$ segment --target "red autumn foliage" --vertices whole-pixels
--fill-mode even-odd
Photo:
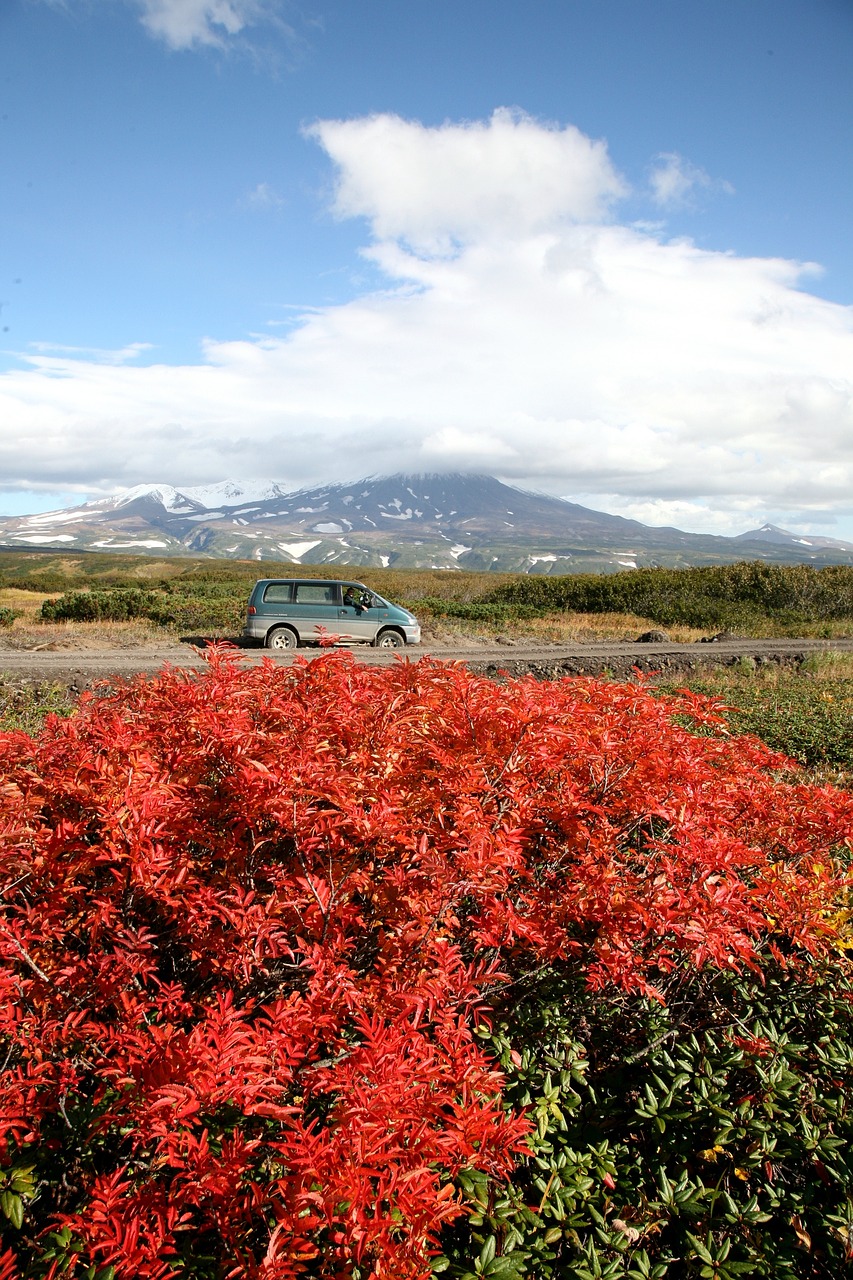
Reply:
[[[502,1106],[500,1073],[477,1044],[493,990],[537,964],[582,966],[590,984],[653,992],[655,975],[679,964],[749,966],[763,945],[796,960],[833,946],[832,905],[839,889],[833,850],[853,836],[853,797],[779,780],[785,762],[754,740],[728,737],[713,703],[587,679],[496,683],[429,660],[371,669],[335,652],[282,669],[269,662],[246,669],[223,647],[200,675],[172,670],[87,697],[73,719],[53,719],[35,742],[22,733],[1,735],[0,835],[4,865],[0,949],[0,1014],[6,1061],[0,1077],[0,1172],[24,1161],[37,1166],[41,1190],[0,1258],[0,1277],[12,1280],[35,1260],[48,1278],[112,1265],[119,1280],[196,1276],[261,1277],[425,1277],[441,1226],[466,1210],[453,1179],[467,1168],[503,1177],[523,1151],[527,1120]]]

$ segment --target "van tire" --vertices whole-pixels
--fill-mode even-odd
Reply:
[[[402,649],[405,644],[405,640],[402,634],[398,631],[392,628],[387,628],[379,632],[375,641],[375,646],[379,648]]]
[[[265,639],[265,647],[274,650],[285,650],[296,649],[299,644],[299,638],[296,632],[287,626],[279,626],[268,630]]]

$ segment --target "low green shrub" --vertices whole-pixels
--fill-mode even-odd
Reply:
[[[818,679],[792,673],[767,680],[755,675],[738,677],[712,676],[691,680],[691,688],[703,694],[723,698],[728,705],[727,717],[734,732],[754,734],[775,750],[782,752],[810,769],[835,769],[853,779],[853,678]]]
[[[118,621],[145,619],[180,631],[228,634],[241,630],[247,595],[243,590],[235,590],[233,584],[202,584],[190,592],[183,592],[174,586],[158,591],[144,590],[137,587],[70,592],[58,598],[44,601],[41,611],[42,619],[48,621]]]
[[[69,585],[76,586],[79,582],[82,587],[82,579],[70,582],[68,576],[57,571],[49,570],[39,574],[17,577],[6,575],[5,585],[12,586],[17,589],[36,593],[55,592],[61,592],[68,589]]]
[[[545,612],[539,606],[528,604],[486,602],[477,600],[468,602],[451,600],[434,597],[427,597],[407,601],[407,607],[411,608],[422,620],[426,618],[450,618],[501,624],[508,621],[526,619],[540,616]]]
[[[213,635],[235,635],[242,631],[246,607],[246,595],[241,593],[238,599],[228,595],[195,596],[176,593],[163,603],[161,616],[156,620],[182,633]]]
[[[499,586],[484,597],[487,602],[531,605],[543,610],[569,609],[584,612],[630,612],[665,625],[681,624],[712,629],[748,630],[771,618],[784,625],[853,618],[853,567],[835,566],[817,570],[807,566],[776,566],[753,561],[733,565],[683,569],[640,569],[612,575],[524,576]]]
[[[42,619],[48,621],[122,621],[138,618],[146,618],[156,621],[163,620],[163,609],[161,601],[155,593],[136,588],[126,589],[81,591],[68,593],[56,599],[44,600],[41,610]]]
[[[20,615],[12,609],[4,606],[0,608],[0,628],[10,628],[16,618]]]
[[[436,1270],[454,1278],[581,1280],[628,1278],[733,1280],[741,1276],[792,1280],[853,1275],[853,1122],[848,1091],[853,1072],[853,983],[840,968],[790,969],[769,954],[757,972],[680,968],[663,984],[665,1002],[590,992],[583,982],[556,968],[511,986],[482,1037],[507,1074],[506,1100],[534,1119],[533,1154],[518,1165],[508,1187],[474,1171],[459,1177],[476,1213],[447,1229]]]

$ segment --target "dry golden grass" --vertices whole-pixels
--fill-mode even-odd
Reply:
[[[449,644],[470,642],[488,643],[498,636],[528,644],[623,642],[633,641],[645,631],[661,629],[655,622],[630,614],[604,614],[560,613],[541,618],[511,620],[495,623],[447,618],[432,621],[424,627],[424,638],[429,643]],[[678,643],[687,643],[699,640],[706,633],[698,629],[679,625],[664,629],[671,640]]]
[[[51,593],[32,592],[11,587],[0,588],[0,607],[10,608],[28,620],[36,618],[40,611],[42,603],[45,599],[51,598]]]
[[[44,623],[25,618],[16,619],[11,628],[0,630],[0,651],[140,649],[162,649],[176,645],[175,637],[163,629],[143,620],[120,622],[68,622]]]

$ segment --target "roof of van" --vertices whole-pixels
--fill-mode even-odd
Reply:
[[[279,577],[272,579],[269,578],[256,580],[255,586],[267,583],[301,583],[334,584],[350,585],[362,587],[366,590],[366,586],[357,580],[338,578],[322,578],[318,579],[292,576],[293,577]]]

